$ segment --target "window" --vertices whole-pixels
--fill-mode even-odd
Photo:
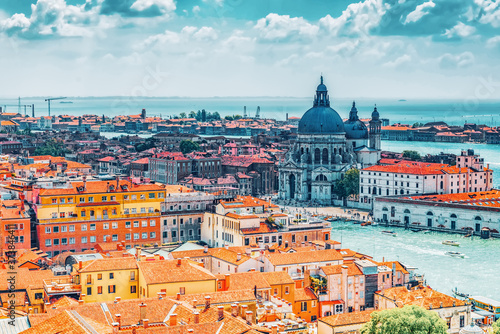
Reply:
[[[103,223],[103,229],[109,229],[109,223]]]
[[[302,312],[307,311],[307,302],[301,302],[301,310]]]
[[[46,227],[45,229],[45,233],[48,234],[52,233],[51,232],[51,227]]]
[[[130,273],[130,281],[135,281],[135,273],[136,272],[132,271]]]
[[[460,328],[464,327],[465,325],[465,318],[462,314],[460,317]]]
[[[132,200],[136,200],[137,199],[137,195],[131,195],[131,198]]]
[[[124,195],[123,199],[124,197],[124,200],[128,200],[129,199],[129,195]]]
[[[173,224],[175,227],[176,223],[176,219],[173,219]]]
[[[75,244],[75,238],[74,237],[70,237],[69,240],[69,244]]]
[[[108,293],[115,293],[115,285],[109,285],[108,288]]]
[[[162,237],[166,239],[167,237],[168,239],[168,232],[166,231],[164,231],[162,235]]]
[[[146,213],[146,208],[145,207],[141,207],[140,212],[142,213]]]
[[[69,232],[74,232],[75,230],[75,225],[69,225]]]
[[[149,195],[148,195],[150,199],[155,198],[155,193],[149,193]]]
[[[90,238],[90,242],[93,243],[97,242],[96,241],[96,236],[91,236]]]
[[[87,274],[86,279],[86,283],[88,284],[92,284],[92,278],[90,274]]]
[[[62,238],[61,241],[62,246],[63,245],[67,245],[67,238]]]
[[[98,286],[97,289],[97,294],[102,294],[102,286]]]
[[[94,202],[94,198],[93,197],[89,197],[88,200],[89,203]]]
[[[139,238],[139,233],[134,233],[134,240],[138,240]]]
[[[125,222],[125,227],[127,228],[131,228],[131,222],[129,221],[127,222]]]
[[[150,238],[152,239],[156,238],[156,233],[154,232],[150,232]]]
[[[112,227],[113,229],[117,229],[118,227],[118,222],[112,222]]]
[[[107,200],[107,196],[102,196],[102,202],[106,202]]]
[[[134,221],[133,224],[134,229],[135,227],[139,227],[139,221]]]
[[[94,223],[92,224],[90,224],[90,230],[95,230],[96,228],[96,224]]]
[[[92,288],[91,287],[87,287],[87,293],[86,294],[87,296],[92,295]]]
[[[42,299],[43,297],[43,293],[35,293],[35,299]]]
[[[151,227],[156,226],[156,221],[154,220],[150,220],[150,225]]]
[[[60,198],[60,203],[63,204],[65,203],[65,198]]]
[[[61,226],[61,232],[67,232],[67,226]]]
[[[289,294],[289,287],[287,286],[285,286],[285,294]]]
[[[143,227],[147,227],[148,225],[148,224],[147,220],[143,220],[141,223],[142,228]]]
[[[54,226],[53,229],[53,233],[58,233],[59,231],[59,226]]]
[[[136,286],[134,285],[132,286],[130,286],[130,293],[136,293]]]
[[[100,274],[97,274],[97,280],[102,280],[102,273],[98,273]]]
[[[118,241],[118,236],[119,235],[116,234],[112,235],[112,241]]]
[[[142,235],[142,239],[147,239],[148,235],[147,232],[143,232]]]
[[[80,197],[79,200],[80,203],[84,203],[85,202],[85,198],[84,197]]]
[[[86,214],[85,210],[82,210],[81,213],[81,217],[85,217],[86,215]]]
[[[57,199],[56,198],[52,198],[51,200],[52,204],[57,204]]]
[[[146,199],[145,194],[141,194],[140,197],[140,199]]]
[[[87,237],[81,237],[81,243],[87,243]]]
[[[181,295],[184,295],[185,293],[185,287],[180,287],[179,291]]]
[[[109,279],[114,279],[114,273],[109,273]]]
[[[51,245],[51,239],[46,239],[45,241],[45,245],[46,247],[50,247]]]
[[[182,218],[180,218],[180,225],[183,225],[184,223],[184,219]]]
[[[55,246],[59,245],[59,239],[53,239],[53,245]]]
[[[131,238],[131,234],[129,233],[127,233],[125,237],[126,240],[130,240]]]

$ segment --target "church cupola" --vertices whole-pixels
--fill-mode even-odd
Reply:
[[[327,87],[324,85],[323,80],[323,76],[321,76],[321,81],[320,86],[319,84],[316,91],[316,95],[315,97],[313,106],[316,107],[321,106],[328,107],[331,105],[330,104]]]
[[[380,116],[376,106],[375,104],[374,111],[372,113],[372,120],[379,120]]]
[[[352,107],[350,111],[349,118],[350,121],[355,121],[359,120],[359,118],[357,112],[358,112],[356,107],[355,105],[355,101],[353,101]]]

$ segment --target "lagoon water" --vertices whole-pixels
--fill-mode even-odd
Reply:
[[[149,115],[155,115],[165,117],[205,109],[210,112],[218,111],[222,116],[237,114],[243,115],[243,107],[247,106],[248,115],[254,116],[258,105],[261,107],[261,118],[275,118],[283,121],[287,115],[299,117],[312,106],[312,96],[307,98],[275,97],[255,97],[251,98],[241,97],[199,98],[173,98],[157,97],[152,98],[117,96],[119,97],[69,97],[63,100],[54,100],[51,104],[51,115],[69,114],[73,115],[94,114],[111,116],[137,114],[145,107]],[[382,118],[388,118],[391,123],[398,122],[408,124],[412,124],[416,122],[444,121],[451,125],[462,125],[466,122],[470,122],[490,125],[500,125],[500,101],[486,100],[477,101],[461,100],[416,100],[400,101],[393,99],[355,99],[360,118],[369,118],[376,103]],[[347,118],[352,104],[352,99],[339,99],[331,97],[331,105],[343,118]],[[35,104],[35,111],[37,116],[44,116],[48,115],[47,104],[42,97],[37,98],[23,98],[20,104]],[[0,98],[0,107],[7,105],[7,112],[18,112],[18,99],[10,99]],[[20,112],[24,113],[23,107]]]
[[[342,246],[374,257],[375,261],[389,261],[398,260],[407,265],[413,266],[418,268],[417,272],[424,274],[428,285],[441,292],[451,295],[451,290],[456,286],[459,291],[475,295],[480,295],[495,299],[500,301],[500,262],[496,259],[500,251],[500,239],[483,240],[478,237],[472,239],[453,234],[434,232],[427,234],[416,233],[400,228],[392,229],[399,234],[395,237],[379,233],[390,228],[381,226],[373,226],[363,227],[349,223],[343,223],[333,222],[332,227],[332,239],[342,241]],[[458,251],[465,254],[466,258],[453,258],[443,254],[447,251]],[[460,243],[459,247],[442,245],[442,240],[453,240]]]

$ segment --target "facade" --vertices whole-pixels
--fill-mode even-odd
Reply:
[[[33,207],[37,215],[36,228],[38,239],[38,247],[46,252],[50,256],[54,256],[64,251],[81,251],[92,248],[94,244],[101,242],[116,241],[124,241],[130,245],[139,245],[161,243],[160,228],[161,206],[165,199],[165,187],[153,184],[135,184],[128,181],[118,179],[114,181],[88,181],[67,183],[61,188],[42,188],[33,190]]]
[[[30,228],[31,220],[29,214],[28,214],[24,205],[24,200],[2,200],[0,203],[0,251],[1,254],[12,249],[8,246],[14,246],[14,249],[31,249],[31,233]]]
[[[485,167],[483,159],[474,154],[474,150],[466,150],[456,157],[456,165],[454,166],[444,164],[399,160],[388,162],[383,165],[378,165],[365,168],[360,171],[360,183],[359,200],[361,205],[366,208],[373,208],[374,198],[381,196],[424,194],[446,194],[488,191],[492,189],[493,181],[493,173],[489,166]]]
[[[183,154],[179,152],[173,153],[165,153],[159,154],[153,157],[149,158],[149,176],[152,181],[160,182],[166,184],[177,184],[178,181],[190,175],[193,169],[191,160],[183,156]]]
[[[489,191],[434,195],[381,197],[375,198],[374,209],[374,218],[379,221],[386,222],[398,222],[402,225],[416,226],[420,226],[428,228],[438,228],[443,231],[473,231],[478,234],[484,229],[490,233],[499,233],[500,229],[500,209],[497,203],[500,199],[500,190],[491,190]]]
[[[307,201],[312,201],[330,205],[335,197],[333,191],[335,182],[343,177],[344,173],[351,168],[360,168],[376,164],[380,157],[380,121],[378,112],[375,107],[370,125],[370,136],[365,125],[359,118],[357,114],[357,109],[354,102],[348,120],[344,123],[338,113],[330,107],[330,101],[327,89],[321,76],[321,82],[317,89],[313,107],[304,114],[299,123],[297,139],[288,154],[286,161],[279,165],[279,198],[284,200]]]
[[[318,334],[337,334],[344,333],[355,334],[359,334],[361,329],[364,324],[370,321],[372,311],[360,311],[362,312],[345,313],[341,314],[337,314],[325,317],[319,319],[318,324]]]

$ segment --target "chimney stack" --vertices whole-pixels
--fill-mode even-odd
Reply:
[[[143,325],[144,329],[147,329],[149,326],[149,319],[143,319]]]
[[[246,317],[246,321],[248,325],[251,325],[252,323],[252,311],[246,311],[245,313]]]
[[[278,328],[279,326],[279,330],[280,334],[282,332],[284,332],[285,328],[284,324],[280,323],[279,322]]]
[[[205,245],[204,248],[204,253],[208,253],[208,245]]]
[[[225,290],[227,291],[229,289],[230,283],[230,274],[225,274]]]
[[[241,308],[241,316],[243,319],[246,315],[246,311],[248,310],[248,305],[242,305]]]
[[[118,325],[118,329],[120,329],[121,325],[121,314],[115,314],[116,322]]]
[[[237,261],[240,261],[241,259],[241,253],[238,253],[237,256]]]
[[[79,260],[78,265],[79,270],[81,270],[83,265],[82,261],[80,261]]]
[[[200,312],[196,311],[192,314],[194,314],[194,322],[195,324],[199,324],[199,319],[200,321],[199,317],[199,313]]]
[[[219,307],[218,305],[218,321],[222,321],[224,318],[224,306],[220,305]]]
[[[180,300],[180,296],[181,296],[180,292],[176,294],[176,300]]]
[[[177,326],[177,314],[174,313],[170,315],[169,321],[169,325],[172,326]]]
[[[113,334],[117,334],[119,329],[119,324],[115,322],[113,322],[112,325],[112,332]]]
[[[141,304],[139,304],[140,310],[140,322],[142,325],[143,320],[146,319],[146,306],[147,306],[146,304],[141,302]]]
[[[277,334],[277,327],[279,326],[275,325],[272,325],[272,334]]]
[[[195,299],[193,299],[192,304],[193,308],[196,308],[197,302],[197,300]]]
[[[238,313],[238,305],[234,303],[232,304],[231,305],[231,314],[233,317],[237,317]]]
[[[177,261],[177,266],[180,267],[181,265],[181,261],[180,257]]]
[[[83,305],[84,301],[81,299],[78,300],[79,305]]]
[[[205,296],[205,307],[206,309],[210,308],[210,304],[211,298],[210,296]]]

